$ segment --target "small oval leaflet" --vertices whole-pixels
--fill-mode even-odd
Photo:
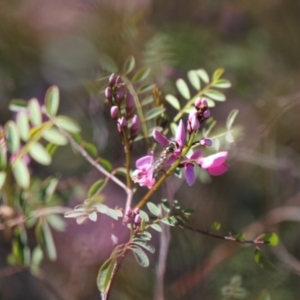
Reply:
[[[201,79],[207,84],[208,82],[209,84],[209,77],[207,73],[204,69],[198,69],[200,70],[196,70],[197,74],[200,78]]]
[[[161,213],[161,208],[157,206],[157,205],[151,202],[147,202],[147,206],[149,210],[153,215],[158,217]]]
[[[43,146],[43,145],[39,143],[36,143],[31,145],[28,152],[31,157],[37,162],[43,165],[48,165],[50,164],[52,159],[51,158],[50,154],[47,151]]]
[[[204,94],[205,95],[210,98],[216,101],[225,101],[226,99],[225,95],[222,93],[218,91],[210,89],[209,89],[205,91]]]
[[[183,79],[178,79],[176,82],[176,86],[181,95],[186,99],[190,99],[190,92],[188,87],[186,83]]]
[[[123,68],[123,73],[126,74],[130,73],[134,68],[135,66],[135,60],[133,56],[129,56],[125,62]]]
[[[153,108],[146,113],[146,118],[144,118],[148,121],[161,115],[165,110],[165,108],[163,107],[155,107]]]
[[[7,143],[8,150],[13,154],[17,152],[19,150],[20,144],[20,139],[17,127],[15,122],[11,121],[8,121],[5,125],[4,131],[5,129],[5,135]]]
[[[149,74],[151,70],[149,67],[146,66],[142,68],[136,72],[131,81],[134,83],[140,82],[144,80]]]
[[[149,265],[149,260],[147,256],[143,250],[139,247],[135,246],[131,246],[131,250],[132,250],[135,257],[138,263],[143,267],[148,267]]]
[[[68,117],[64,116],[58,116],[56,119],[57,125],[67,131],[71,133],[76,133],[80,132],[80,126],[72,119]]]
[[[97,280],[97,284],[98,288],[102,294],[106,295],[106,294],[108,291],[112,277],[113,271],[117,263],[115,258],[109,258],[101,267],[98,273]]]
[[[225,79],[219,79],[214,85],[214,87],[221,88],[230,88],[231,86],[231,85],[230,81],[229,81]]]
[[[42,115],[40,105],[37,99],[35,98],[34,98],[30,100],[29,99],[28,104],[29,118],[32,124],[36,126],[40,125],[42,122]]]
[[[187,75],[189,80],[192,85],[196,90],[200,90],[201,86],[200,79],[195,70],[192,70],[187,73]]]
[[[27,141],[29,137],[29,124],[27,115],[25,111],[26,110],[20,110],[17,114],[16,118],[16,122],[20,135],[20,136],[23,141]]]
[[[30,181],[30,174],[27,166],[23,161],[22,159],[16,159],[12,164],[12,168],[13,174],[19,186],[25,189],[29,187]]]
[[[180,110],[180,103],[178,99],[174,96],[170,94],[167,94],[165,98],[168,103],[177,110]]]
[[[44,131],[42,137],[47,141],[54,144],[62,146],[67,144],[68,142],[67,138],[58,130],[55,128],[51,128]]]
[[[59,90],[57,86],[51,86],[47,91],[45,97],[45,105],[47,113],[52,116],[55,116],[57,113],[59,105]]]
[[[42,226],[46,251],[48,257],[51,261],[55,261],[57,257],[57,254],[55,245],[51,231],[47,222],[44,222]]]

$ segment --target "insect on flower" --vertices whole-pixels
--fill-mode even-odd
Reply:
[[[162,171],[162,169],[164,165],[171,157],[178,148],[178,144],[175,142],[173,142],[171,141],[168,146],[166,146],[159,156],[153,163],[153,177],[156,177],[158,174],[161,169]]]

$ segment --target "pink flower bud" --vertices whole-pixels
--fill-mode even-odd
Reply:
[[[138,130],[140,126],[140,121],[137,115],[134,115],[132,119],[131,129],[134,130]]]
[[[105,96],[109,101],[112,97],[112,91],[110,87],[107,87],[105,90]]]
[[[195,131],[199,130],[200,126],[200,123],[196,115],[194,115],[191,120],[190,122],[191,126],[191,128],[194,132]]]
[[[200,145],[207,147],[212,146],[212,140],[208,138],[203,138],[199,141]]]
[[[125,216],[131,217],[133,212],[130,206],[127,206],[125,212]]]
[[[197,100],[196,98],[195,104],[194,104],[197,109],[202,109],[206,107],[208,107],[208,105],[207,101],[203,98],[198,98]]]
[[[118,124],[122,127],[126,127],[127,125],[127,119],[126,121],[125,117],[122,117],[118,119]]]
[[[121,80],[121,76],[117,76],[116,80],[115,81],[116,84],[120,84],[123,83],[122,78]]]
[[[134,209],[133,212],[135,215],[138,215],[140,210],[139,209],[138,207]]]
[[[117,119],[119,114],[119,110],[118,106],[112,106],[110,111],[111,117],[115,119],[116,117]]]
[[[133,106],[134,108],[134,100],[133,96],[129,91],[126,96],[126,109],[131,110],[132,108]]]
[[[118,88],[116,94],[117,101],[118,100],[123,100],[123,99],[125,95],[125,88],[126,87],[122,86]]]
[[[207,110],[203,112],[203,116],[206,120],[207,119],[210,117],[210,112],[208,108]]]
[[[141,219],[140,215],[136,215],[134,219],[134,223],[137,225],[140,224],[141,220]]]
[[[117,78],[115,74],[113,73],[112,73],[109,78],[109,80],[108,80],[111,85],[114,85],[116,81],[116,77]]]

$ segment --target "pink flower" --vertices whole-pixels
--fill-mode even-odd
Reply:
[[[222,151],[224,152],[219,152],[215,154],[202,158],[202,157],[197,160],[199,161],[197,161],[201,168],[206,169],[207,169],[209,173],[213,176],[217,176],[221,175],[227,171],[228,170],[228,166],[225,162],[227,158],[228,154],[227,151]]]
[[[141,158],[136,161],[136,167],[137,169],[132,173],[131,177],[134,182],[139,184],[141,186],[147,186],[149,189],[153,187],[155,183],[155,179],[153,175],[153,170],[154,156],[152,151],[150,154]]]

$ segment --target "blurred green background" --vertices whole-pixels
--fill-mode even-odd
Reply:
[[[196,212],[191,221],[194,227],[207,229],[215,220],[222,223],[221,233],[236,232],[247,229],[251,239],[256,232],[278,231],[282,244],[276,248],[262,247],[278,271],[274,274],[260,268],[253,260],[253,247],[243,247],[172,227],[164,281],[165,299],[240,299],[223,297],[222,288],[236,281],[248,292],[244,299],[292,300],[300,298],[299,278],[300,266],[299,226],[297,222],[297,213],[299,205],[299,165],[300,135],[299,125],[300,31],[300,2],[295,0],[256,0],[250,1],[184,0],[129,0],[123,1],[37,0],[13,1],[1,0],[0,5],[0,119],[2,125],[13,116],[8,110],[9,100],[13,98],[29,99],[35,97],[42,101],[46,89],[55,83],[62,90],[60,112],[77,120],[83,128],[82,136],[96,145],[101,155],[117,166],[123,163],[122,147],[101,91],[105,83],[97,80],[106,68],[110,71],[120,69],[128,55],[135,55],[138,66],[149,65],[152,69],[151,78],[164,93],[176,92],[174,83],[177,78],[186,78],[186,72],[191,69],[204,68],[210,74],[219,67],[226,69],[224,77],[232,81],[232,88],[225,92],[228,100],[210,111],[222,127],[230,110],[236,109],[240,111],[236,121],[240,134],[229,150],[229,172],[206,183],[199,182],[189,189],[184,183],[176,195],[182,206],[194,208]],[[103,224],[89,222],[80,226],[70,219],[66,233],[54,233],[58,251],[58,263],[44,262],[42,266],[47,284],[40,283],[29,274],[22,272],[11,275],[4,272],[6,255],[10,250],[9,239],[1,238],[0,290],[4,299],[99,299],[95,281],[98,268],[109,253],[106,246],[109,237]],[[42,177],[59,173],[62,181],[70,185],[69,190],[62,192],[68,206],[73,207],[85,198],[84,193],[98,175],[79,155],[74,155],[67,146],[57,152],[50,168],[35,167],[37,174]],[[129,254],[125,260],[114,284],[110,299],[154,299],[156,261],[157,253],[151,259],[151,267],[142,269]],[[105,191],[107,203],[123,203],[122,194],[115,191],[113,185]],[[145,154],[145,147],[139,143],[135,150],[135,158]],[[159,237],[155,236],[157,250]],[[271,296],[263,298],[263,292]]]

